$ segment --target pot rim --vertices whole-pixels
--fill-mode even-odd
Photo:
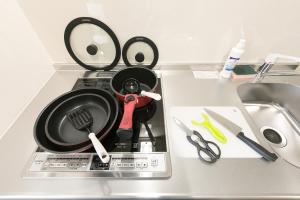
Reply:
[[[123,73],[123,71],[125,71],[131,69],[141,69],[146,70],[153,74],[154,75],[156,80],[155,84],[151,89],[149,92],[153,92],[156,88],[158,84],[158,79],[156,74],[153,70],[143,67],[129,67],[124,69],[123,69],[119,71],[111,78],[110,83],[111,88],[114,94],[123,98],[125,98],[125,95],[120,93],[121,92],[116,91],[115,88],[114,88],[112,83],[114,79],[118,74]],[[139,93],[138,96],[138,97],[142,97]],[[123,102],[123,99],[122,100]]]

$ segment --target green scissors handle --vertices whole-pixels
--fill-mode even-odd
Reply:
[[[196,126],[202,126],[208,129],[213,136],[220,142],[224,144],[227,143],[227,139],[223,133],[217,128],[213,125],[209,119],[208,115],[204,114],[202,114],[202,116],[204,119],[204,121],[202,122],[198,122],[194,120],[192,120],[192,124]]]

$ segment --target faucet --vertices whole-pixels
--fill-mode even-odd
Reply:
[[[258,68],[257,72],[258,72],[255,78],[252,82],[254,83],[262,81],[266,74],[272,67],[279,58],[291,60],[293,60],[297,62],[300,62],[300,58],[298,57],[289,56],[276,53],[271,53],[270,55],[269,53],[265,59],[265,62]]]

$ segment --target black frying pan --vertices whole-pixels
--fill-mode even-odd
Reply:
[[[79,145],[85,143],[89,141],[88,134],[85,130],[77,130],[71,122],[67,117],[67,114],[75,110],[76,109],[83,108],[87,110],[91,113],[93,120],[91,131],[98,134],[96,136],[102,132],[101,131],[106,125],[109,119],[111,111],[110,106],[108,102],[105,98],[100,95],[89,93],[77,94],[79,95],[72,96],[61,102],[50,114],[46,121],[45,127],[46,135],[50,141],[56,144],[63,146],[74,146]]]
[[[116,123],[118,119],[119,113],[119,105],[117,101],[111,94],[106,91],[97,89],[80,89],[78,90],[70,91],[58,97],[47,105],[39,115],[35,123],[34,130],[34,138],[39,147],[46,151],[54,153],[68,153],[83,152],[90,149],[93,146],[90,141],[86,143],[80,145],[70,146],[64,146],[58,145],[52,142],[46,137],[45,128],[46,121],[48,116],[52,111],[58,105],[65,100],[73,96],[80,94],[88,93],[92,93],[100,95],[106,99],[109,103],[111,111],[111,115],[110,116],[107,124],[101,132],[99,137],[98,137],[101,141],[107,137],[111,133],[113,129],[118,127],[118,123]]]

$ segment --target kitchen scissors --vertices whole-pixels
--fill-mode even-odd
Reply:
[[[174,117],[173,118],[174,120],[177,125],[186,133],[186,137],[189,142],[197,148],[197,152],[201,160],[208,163],[214,163],[219,159],[221,155],[221,151],[218,145],[215,143],[211,141],[208,141],[203,138],[200,133],[194,130],[189,129],[185,124],[178,119]]]

